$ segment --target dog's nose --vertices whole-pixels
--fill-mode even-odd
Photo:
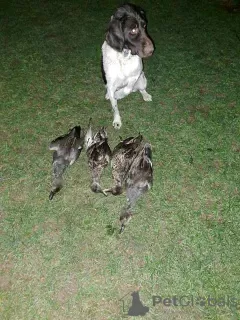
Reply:
[[[150,49],[146,51],[148,52],[146,52],[148,56],[151,56],[153,54],[154,50],[153,45],[152,48],[148,48]]]
[[[147,58],[148,57],[152,55],[154,51],[154,47],[152,41],[149,39],[148,38],[145,44],[144,52]]]
[[[154,51],[154,48],[152,44],[151,46],[147,46],[145,49],[145,53],[147,57],[152,55]]]

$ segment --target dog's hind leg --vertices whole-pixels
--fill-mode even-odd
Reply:
[[[125,87],[123,88],[122,88],[116,91],[114,96],[116,96],[114,97],[118,100],[122,99],[131,93],[131,89],[129,87]]]
[[[147,93],[146,89],[147,85],[147,80],[143,71],[140,76],[134,86],[133,91],[140,91],[140,92],[142,96],[144,101],[152,101],[152,97],[151,95]]]
[[[148,94],[146,90],[139,90],[142,95],[144,101],[152,101],[152,96],[149,94]]]

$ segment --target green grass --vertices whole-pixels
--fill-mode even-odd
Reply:
[[[148,91],[153,95],[153,103],[145,103],[136,92],[118,103],[124,126],[118,132],[111,127],[112,115],[109,102],[105,101],[100,69],[101,48],[107,23],[119,1],[35,1],[6,2],[0,14],[0,65],[1,73],[0,100],[1,151],[0,172],[0,204],[1,242],[0,303],[1,319],[21,320],[44,319],[123,319],[121,298],[141,286],[140,299],[151,309],[143,319],[215,319],[219,320],[240,319],[239,249],[240,165],[239,117],[240,103],[240,67],[239,14],[230,14],[221,7],[218,1],[165,1],[137,2],[146,9],[149,22],[148,30],[155,42],[156,50],[153,57],[145,61],[145,69],[148,80]],[[119,136],[136,135],[140,131],[153,146],[154,188],[137,204],[135,216],[121,237],[108,231],[107,226],[118,227],[118,217],[125,200],[124,196],[106,198],[92,193],[89,187],[89,174],[84,151],[77,163],[66,172],[64,189],[49,203],[48,196],[51,184],[51,154],[48,150],[48,142],[78,123],[85,128],[91,115],[97,127],[107,125],[111,148],[118,142]],[[230,296],[238,298],[238,307],[172,307],[152,304],[152,295],[166,297],[189,295],[196,297],[217,297]],[[111,173],[109,168],[103,176],[103,186],[111,186]]]

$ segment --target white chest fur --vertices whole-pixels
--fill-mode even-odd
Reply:
[[[142,71],[142,60],[139,56],[130,54],[130,51],[119,52],[115,50],[111,47],[105,41],[102,46],[103,60],[103,64],[106,75],[107,82],[111,81],[111,78],[120,79],[128,79],[133,77],[137,79],[140,75]]]

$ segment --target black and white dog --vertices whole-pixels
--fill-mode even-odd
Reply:
[[[117,9],[115,13],[111,18],[108,28],[105,41],[102,46],[102,54],[103,70],[106,82],[107,93],[105,98],[110,100],[114,114],[113,127],[120,130],[121,124],[121,119],[117,104],[117,100],[121,99],[128,95],[130,92],[140,91],[144,100],[147,101],[151,101],[152,99],[151,95],[147,93],[146,89],[147,83],[143,70],[142,59],[150,56],[153,54],[154,48],[152,41],[147,34],[146,27],[147,22],[144,11],[140,8],[132,4],[125,4]]]

